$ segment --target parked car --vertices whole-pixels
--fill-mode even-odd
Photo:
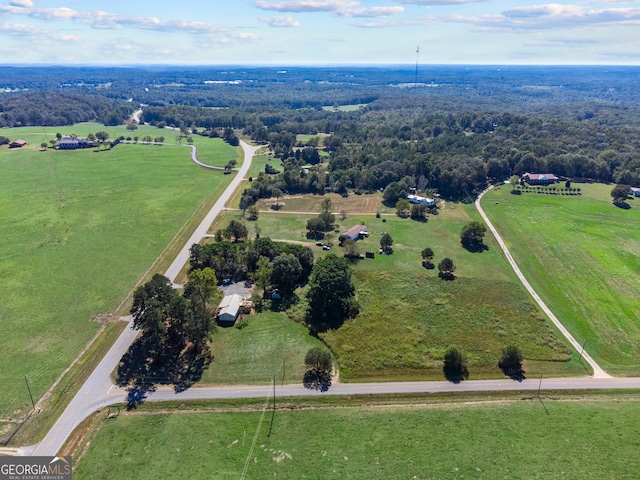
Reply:
[[[322,248],[324,250],[330,250],[330,247],[327,245],[323,245]]]
[[[316,246],[320,246],[323,247],[324,245],[325,244],[321,241],[317,241],[315,244]]]

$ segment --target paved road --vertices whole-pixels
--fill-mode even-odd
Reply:
[[[496,239],[506,257],[519,279],[532,296],[536,302],[552,321],[554,324],[571,344],[574,348],[576,352],[582,352],[582,346],[570,333],[547,306],[536,292],[522,273],[503,241],[498,232],[490,221],[482,208],[480,203],[483,197],[494,186],[491,186],[481,193],[475,203],[477,209],[485,222]],[[611,378],[593,359],[586,351],[583,351],[582,356],[592,368],[594,373],[594,378]]]
[[[192,245],[198,242],[207,235],[207,231],[214,220],[224,209],[225,205],[230,199],[248,172],[253,157],[256,151],[263,147],[249,145],[242,141],[240,142],[244,152],[244,161],[231,183],[216,202],[204,219],[194,232],[176,258],[168,269],[165,275],[173,282],[189,258],[189,251]]]
[[[38,445],[27,447],[21,447],[17,453],[21,455],[55,455],[75,428],[83,420],[98,409],[114,403],[114,398],[108,394],[113,385],[110,379],[111,372],[115,369],[123,355],[137,336],[137,332],[127,327],[82,387],[45,437]],[[231,183],[223,193],[188,240],[165,274],[169,279],[173,282],[180,271],[189,258],[189,250],[193,244],[199,242],[206,234],[209,227],[218,214],[224,209],[224,205],[231,197],[249,170],[253,156],[260,147],[252,146],[240,141],[244,152],[244,161],[242,166]],[[128,316],[127,321],[132,321]]]

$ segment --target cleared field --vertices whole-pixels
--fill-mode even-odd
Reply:
[[[300,382],[305,371],[304,356],[311,347],[323,346],[321,342],[308,334],[308,330],[302,325],[288,318],[284,313],[266,312],[244,317],[247,324],[244,328],[218,328],[211,343],[214,360],[203,374],[201,383],[235,384],[270,383],[275,374],[277,382],[293,383]]]
[[[347,214],[352,213],[365,213],[374,214],[381,210],[382,204],[382,194],[362,195],[350,195],[347,197],[343,197],[337,194],[331,193],[322,195],[285,195],[277,201],[282,206],[280,211],[302,212],[319,213],[322,202],[327,198],[331,200],[334,212],[340,212],[344,210]],[[262,199],[257,202],[257,205],[260,210],[270,209],[276,202],[275,198],[269,199]]]
[[[29,376],[34,397],[39,398],[77,355],[98,329],[99,325],[90,321],[95,314],[113,311],[180,229],[193,222],[197,208],[211,203],[231,178],[196,166],[190,161],[189,150],[162,146],[120,145],[110,151],[39,151],[39,147],[0,152],[0,298],[0,325],[4,333],[0,340],[0,349],[3,353],[2,394],[0,401],[0,417],[20,416],[31,405],[23,376]],[[6,129],[3,134],[10,137],[30,139],[39,135],[55,136],[55,132],[83,134],[101,129],[100,125],[85,124],[72,127],[40,129],[40,133],[27,129]]]
[[[328,111],[342,111],[344,112],[355,111],[368,105],[369,104],[349,104],[351,105],[329,106],[322,106],[323,110]]]
[[[484,209],[500,232],[527,278],[566,327],[580,340],[586,340],[586,348],[601,366],[613,374],[636,375],[640,373],[640,253],[640,238],[636,227],[640,221],[640,202],[629,200],[632,209],[624,210],[611,205],[611,185],[581,184],[582,197],[527,194],[511,195],[508,187],[490,192],[483,202]]]
[[[471,379],[503,376],[497,365],[503,346],[517,344],[528,360],[538,361],[534,364],[525,363],[526,370],[556,375],[582,375],[586,372],[520,286],[492,238],[485,239],[490,250],[480,253],[471,253],[461,247],[458,237],[462,227],[478,213],[470,206],[455,205],[454,209],[444,209],[425,224],[391,216],[386,220],[372,218],[366,223],[372,235],[357,243],[361,253],[368,251],[377,252],[374,260],[363,260],[354,266],[358,297],[362,307],[360,316],[339,329],[321,335],[339,359],[342,379],[348,381],[442,379],[442,358],[448,346],[457,346],[467,357]],[[444,257],[450,257],[457,267],[455,280],[449,283],[438,278],[437,269],[427,270],[421,266],[421,249],[431,247],[435,253],[435,265]],[[381,232],[389,232],[394,240],[393,255],[377,255]]]
[[[634,478],[640,470],[636,424],[640,421],[640,409],[635,401],[591,401],[583,399],[579,402],[545,400],[548,416],[538,401],[518,402],[433,405],[419,407],[341,408],[275,412],[271,437],[267,437],[272,414],[268,411],[251,447],[261,416],[260,412],[190,413],[121,415],[118,419],[104,422],[74,472],[77,479],[148,478],[292,478],[334,479],[339,478],[422,479],[445,478],[560,478],[569,479]]]

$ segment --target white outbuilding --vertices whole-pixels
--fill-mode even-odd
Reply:
[[[244,300],[241,296],[237,294],[229,295],[224,297],[218,308],[218,322],[223,323],[229,323],[233,324],[237,318],[240,311],[240,308]]]

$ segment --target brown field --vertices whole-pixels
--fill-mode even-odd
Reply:
[[[280,209],[281,212],[305,212],[314,213],[319,212],[321,204],[325,198],[329,198],[332,202],[334,212],[338,213],[344,209],[348,214],[355,213],[369,213],[373,214],[387,209],[381,203],[383,197],[379,194],[350,195],[346,198],[333,193],[323,195],[285,195],[279,199]],[[257,202],[258,210],[270,210],[272,205],[276,204],[276,198],[262,199]]]

